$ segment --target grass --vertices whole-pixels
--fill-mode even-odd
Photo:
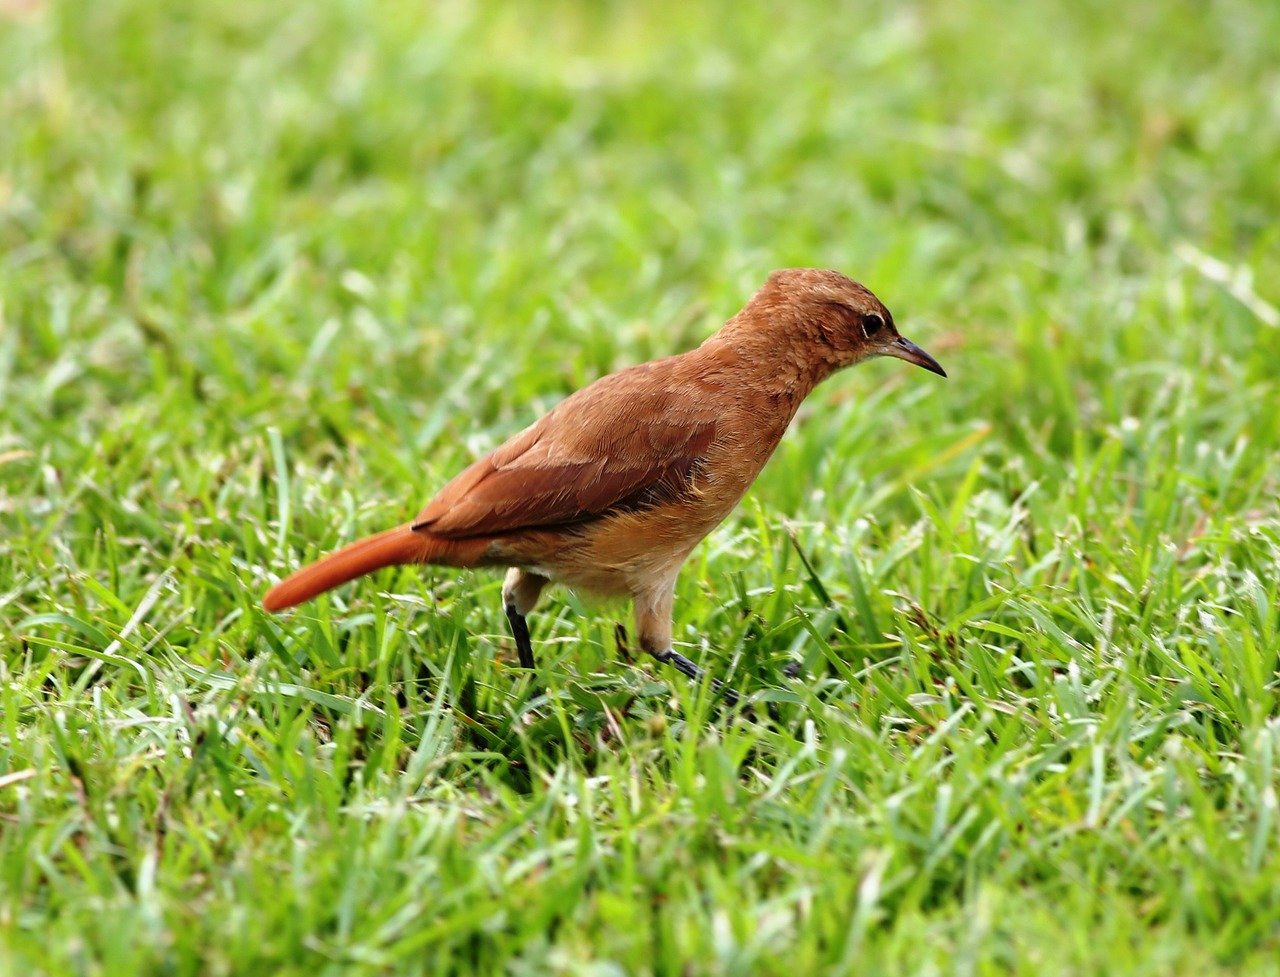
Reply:
[[[0,8],[0,972],[19,974],[1280,974],[1277,670],[1280,653],[1280,316],[1280,84],[1272,3],[1009,5],[970,0],[762,7],[728,4],[442,4],[2,3]],[[545,701],[515,667],[494,577],[441,570],[384,572],[279,619],[258,609],[264,587],[299,561],[412,514],[446,478],[591,377],[695,344],[738,307],[774,266],[835,266],[868,283],[952,375],[947,382],[884,360],[821,386],[742,508],[694,554],[677,591],[677,639],[685,653],[777,706],[781,722],[760,725],[718,710],[705,691],[618,652],[612,627],[627,612],[557,593],[533,622]],[[796,658],[819,676],[802,686],[781,673]]]

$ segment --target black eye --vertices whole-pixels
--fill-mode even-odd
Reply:
[[[877,313],[868,313],[860,316],[860,323],[865,336],[869,338],[875,334],[885,326],[885,321],[881,315]]]

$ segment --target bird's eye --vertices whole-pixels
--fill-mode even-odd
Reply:
[[[860,316],[860,322],[864,335],[869,338],[874,335],[885,326],[885,321],[881,315],[877,313],[868,313]]]

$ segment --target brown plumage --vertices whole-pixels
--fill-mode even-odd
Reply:
[[[804,397],[832,372],[876,356],[894,356],[946,376],[933,358],[897,333],[890,313],[868,289],[838,273],[814,268],[775,271],[745,307],[695,350],[608,374],[565,399],[537,422],[464,470],[432,499],[413,522],[354,543],[298,571],[269,591],[263,605],[272,612],[293,606],[359,576],[393,565],[428,563],[460,567],[509,567],[502,593],[523,666],[534,667],[525,618],[547,583],[557,582],[595,594],[631,597],[640,647],[695,678],[701,670],[672,649],[671,603],[678,571],[694,547],[736,506],[774,451]]]

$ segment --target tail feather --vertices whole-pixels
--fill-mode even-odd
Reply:
[[[472,561],[456,559],[464,554],[451,552],[457,548],[455,541],[437,538],[415,530],[406,525],[361,539],[299,570],[270,589],[263,599],[265,610],[275,612],[294,606],[361,576],[392,566],[435,562],[454,565],[471,565]]]

